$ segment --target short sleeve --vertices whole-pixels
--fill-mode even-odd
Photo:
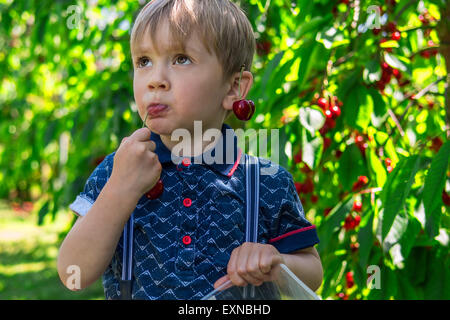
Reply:
[[[97,198],[110,176],[112,171],[113,164],[114,152],[105,157],[101,163],[97,166],[89,177],[86,182],[83,190],[69,206],[70,209],[80,216],[84,216],[90,209],[93,205]]]
[[[312,246],[319,243],[316,227],[307,220],[300,200],[295,187],[292,175],[285,169],[280,166],[280,172],[274,178],[273,184],[279,186],[277,193],[279,198],[272,217],[271,230],[269,243],[275,246],[280,253],[289,253]]]

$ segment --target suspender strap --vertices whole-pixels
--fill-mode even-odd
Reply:
[[[260,175],[259,162],[258,158],[252,156],[246,155],[246,229],[245,242],[257,242],[258,234],[258,224],[259,202],[259,177]],[[255,286],[250,287],[250,293],[248,285],[243,288],[243,297],[246,298],[250,297],[251,298],[255,298]]]
[[[257,242],[258,232],[258,223],[259,201],[259,165],[258,158],[251,156],[246,155],[246,231],[245,242]]]
[[[121,279],[119,283],[120,287],[120,300],[132,300],[132,268],[133,246],[133,231],[134,219],[132,213],[129,219],[124,228],[123,243],[123,252],[122,275]]]

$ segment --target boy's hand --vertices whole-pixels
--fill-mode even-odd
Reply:
[[[134,196],[140,197],[154,187],[160,178],[162,167],[157,155],[154,152],[156,148],[156,143],[150,140],[151,131],[147,128],[142,128],[137,130],[130,136],[123,139],[114,157],[114,163],[110,181],[116,186],[123,188]]]
[[[227,275],[217,280],[214,285],[215,289],[228,280],[231,280],[232,284],[238,286],[245,286],[248,284],[259,286],[264,282],[273,280],[274,276],[275,267],[284,262],[283,257],[275,247],[269,244],[263,244],[246,242],[233,250],[227,267]]]

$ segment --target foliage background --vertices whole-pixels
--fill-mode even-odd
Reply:
[[[256,103],[257,113],[245,124],[231,117],[228,122],[233,128],[280,129],[282,145],[286,147],[280,161],[293,175],[308,218],[317,226],[321,241],[318,246],[325,272],[324,282],[318,293],[325,299],[450,299],[448,193],[450,189],[449,156],[449,121],[448,72],[450,68],[450,3],[443,0],[414,1],[310,0],[237,1],[246,12],[254,28],[258,46],[253,68],[255,83],[249,95]],[[132,88],[132,65],[129,50],[129,33],[134,19],[144,3],[140,1],[20,1],[0,0],[0,196],[17,212],[30,211],[38,224],[52,224],[58,214],[69,214],[66,209],[83,187],[87,178],[104,155],[114,152],[123,138],[141,126],[134,102]],[[341,103],[340,113],[333,121],[327,120],[318,101],[323,96],[330,104],[336,96]],[[369,265],[379,266],[381,279],[380,289],[370,289],[366,283]],[[380,31],[371,29],[374,17],[368,9],[372,5],[382,10]],[[367,176],[368,182],[354,186],[360,176]]]

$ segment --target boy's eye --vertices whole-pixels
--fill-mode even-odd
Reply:
[[[138,58],[137,62],[137,66],[140,67],[144,67],[151,61],[146,57],[142,57]]]
[[[191,63],[191,61],[187,56],[183,55],[178,55],[175,60],[176,63],[183,64],[187,64]]]

